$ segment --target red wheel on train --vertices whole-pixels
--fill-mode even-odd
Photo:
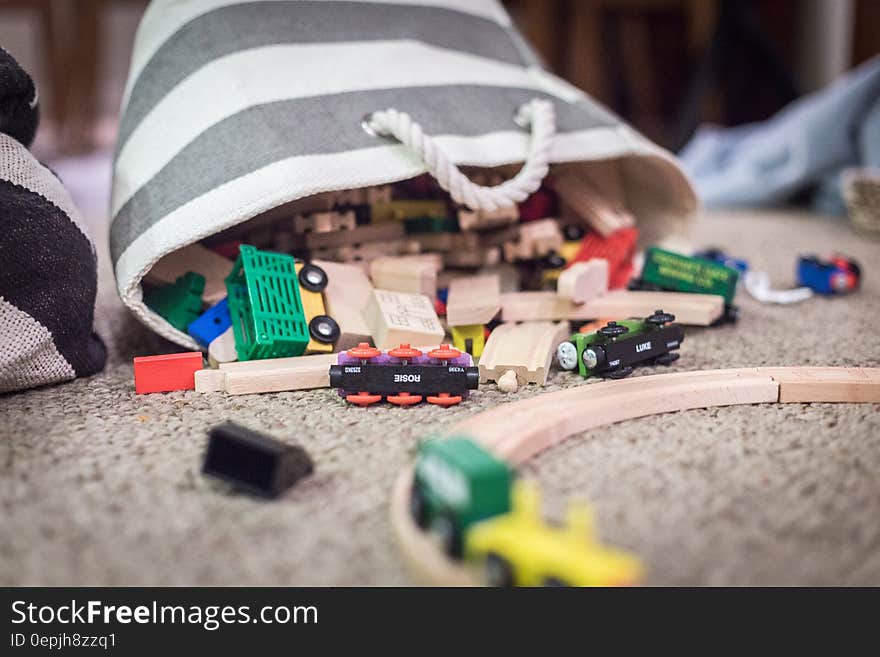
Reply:
[[[428,403],[429,403],[446,407],[460,403],[462,401],[462,397],[457,395],[453,396],[448,393],[440,393],[436,396],[428,396],[427,399]]]
[[[348,356],[363,360],[368,360],[381,355],[381,351],[365,342],[363,342],[358,344],[358,346],[350,349],[346,352]]]
[[[395,358],[404,359],[408,360],[423,355],[423,351],[411,347],[409,343],[402,343],[396,348],[388,351],[388,355]]]
[[[447,344],[441,344],[439,347],[427,353],[429,357],[439,360],[451,360],[461,356],[462,352],[455,348]]]
[[[390,395],[385,398],[389,403],[401,406],[407,406],[417,404],[421,402],[423,398],[421,395],[412,395],[406,392],[402,392],[395,395]]]
[[[374,395],[363,391],[356,394],[350,394],[346,396],[346,400],[350,403],[364,407],[381,401],[382,397],[381,395]]]

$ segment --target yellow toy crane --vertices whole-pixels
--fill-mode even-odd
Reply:
[[[511,512],[474,524],[465,535],[465,558],[483,565],[489,585],[497,586],[626,586],[638,584],[643,574],[642,565],[635,556],[602,545],[595,536],[591,510],[584,504],[573,503],[569,506],[566,525],[560,528],[549,525],[541,518],[539,492],[535,485],[520,481],[511,490],[512,507]]]

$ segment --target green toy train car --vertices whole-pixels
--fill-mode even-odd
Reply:
[[[475,522],[508,512],[510,508],[510,494],[513,472],[507,465],[467,438],[451,438],[443,440],[427,440],[420,445],[410,502],[410,509],[416,523],[423,528],[430,528],[439,538],[444,549],[451,555],[461,556],[464,533]]]
[[[673,324],[675,316],[657,309],[654,314],[643,319],[624,320],[620,322],[610,322],[604,327],[592,333],[576,333],[568,341],[561,343],[557,349],[556,359],[560,369],[572,371],[576,369],[582,377],[602,376],[613,379],[623,378],[632,373],[634,365],[647,362],[668,365],[679,358],[677,351],[685,337],[680,325]]]

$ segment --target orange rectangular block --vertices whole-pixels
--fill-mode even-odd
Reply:
[[[173,354],[139,357],[134,358],[134,373],[136,394],[140,394],[181,390],[190,390],[195,388],[195,372],[203,368],[203,360],[201,352],[186,352]]]

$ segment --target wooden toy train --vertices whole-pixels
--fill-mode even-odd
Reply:
[[[675,316],[657,309],[653,314],[641,320],[637,319],[612,322],[594,332],[585,334],[575,333],[569,341],[561,343],[557,349],[556,359],[560,369],[572,371],[576,369],[582,377],[601,376],[613,379],[624,378],[632,373],[634,365],[647,362],[669,365],[680,357],[676,351],[685,337],[680,325],[673,324]]]
[[[584,504],[570,506],[566,526],[558,527],[545,523],[540,514],[537,487],[515,479],[515,473],[509,466],[467,437],[453,437],[448,439],[429,439],[420,444],[410,496],[410,513],[419,527],[432,533],[449,556],[464,559],[482,569],[490,586],[618,586],[635,584],[642,578],[642,566],[636,557],[600,544],[593,531],[590,512]]]
[[[339,389],[339,394],[350,403],[366,407],[383,399],[401,407],[420,403],[424,399],[429,403],[441,406],[450,406],[458,403],[468,396],[470,390],[478,389],[479,371],[474,365],[470,355],[444,343],[426,354],[408,344],[403,344],[384,353],[366,343],[361,343],[356,347],[339,354],[337,364],[330,367],[330,386]]]

